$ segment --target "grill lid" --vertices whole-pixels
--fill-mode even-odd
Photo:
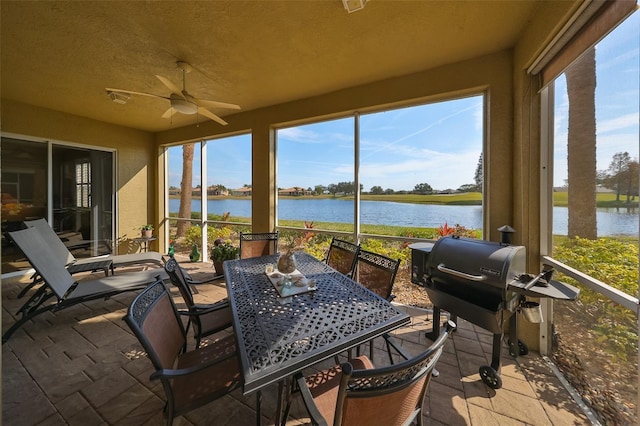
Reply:
[[[463,284],[476,283],[480,285],[489,285],[496,287],[506,288],[509,283],[525,272],[526,263],[526,250],[525,246],[506,245],[499,243],[481,240],[453,237],[445,237],[438,240],[434,245],[428,260],[427,270],[432,280],[451,283],[456,282]]]

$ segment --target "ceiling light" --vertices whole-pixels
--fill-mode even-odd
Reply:
[[[368,0],[342,0],[343,2],[344,8],[350,13],[363,9]]]
[[[197,113],[197,104],[184,99],[172,98],[171,101],[171,107],[175,109],[176,111],[180,113],[189,115]]]
[[[126,104],[130,96],[129,94],[125,93],[110,91],[107,92],[112,101],[119,104]]]

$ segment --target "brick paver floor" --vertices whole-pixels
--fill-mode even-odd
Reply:
[[[153,368],[122,318],[136,293],[127,293],[105,300],[92,301],[53,313],[46,313],[25,324],[2,348],[2,425],[163,425],[164,393],[160,383],[148,380]],[[591,423],[542,357],[533,352],[514,361],[503,349],[502,370],[503,388],[494,390],[484,385],[479,378],[478,366],[490,364],[493,335],[461,319],[452,339],[447,342],[444,353],[437,366],[440,374],[432,380],[423,409],[424,425],[579,425]],[[176,419],[174,425],[255,425],[255,397],[237,390],[229,395]],[[424,333],[431,329],[432,317],[428,311],[403,306],[413,316],[411,325],[393,333],[410,353],[417,353],[430,344]],[[2,284],[2,330],[6,330],[15,320],[15,312],[25,299],[16,299],[26,281],[6,280]],[[197,302],[208,303],[227,296],[224,281],[198,285]],[[274,424],[277,385],[263,390],[263,424]],[[296,399],[287,424],[294,425],[309,423],[302,403]],[[211,264],[193,264],[183,260],[181,264],[198,280],[212,273]],[[383,363],[386,359],[381,342],[376,342],[375,364]],[[174,287],[175,300],[179,304],[183,303]]]

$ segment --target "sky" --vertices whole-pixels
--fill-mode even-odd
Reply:
[[[360,115],[360,182],[366,192],[374,186],[398,190],[411,190],[418,184],[427,183],[435,190],[457,189],[462,185],[475,183],[474,178],[482,147],[483,129],[483,96],[479,95],[430,104]],[[636,13],[596,46],[597,86],[596,92],[597,170],[607,170],[614,153],[627,151],[633,158],[638,159],[640,91],[639,87],[640,13]],[[306,188],[354,181],[354,117],[277,130],[277,184],[279,188],[300,187]],[[251,183],[251,141],[250,134],[208,141],[208,176],[206,185],[221,184],[232,190]],[[566,178],[566,141],[568,105],[564,77],[556,80],[556,98],[554,122],[554,186],[563,186]],[[182,147],[173,147],[169,155],[169,185],[180,186]],[[194,172],[194,187],[200,180],[200,172],[198,168]],[[195,149],[194,164],[199,164],[199,150]]]
[[[597,170],[607,170],[614,155],[620,152],[628,152],[632,159],[639,160],[640,124],[640,13],[636,12],[599,43],[596,46],[596,138]],[[568,100],[566,89],[566,82],[564,75],[556,80],[555,87],[556,102],[555,106],[554,127],[555,152],[554,159],[554,187],[564,186],[567,178],[567,156]]]

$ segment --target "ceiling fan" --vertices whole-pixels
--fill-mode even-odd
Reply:
[[[181,90],[168,79],[159,75],[155,75],[172,93],[168,96],[163,96],[154,94],[121,89],[109,88],[105,89],[114,102],[125,103],[129,95],[140,95],[158,98],[165,99],[170,101],[170,107],[162,116],[162,118],[169,118],[176,112],[188,115],[196,114],[197,113],[223,125],[229,124],[218,116],[205,108],[210,107],[232,109],[241,109],[238,105],[210,100],[197,99],[187,92],[186,87],[186,74],[192,71],[192,67],[189,63],[182,61],[177,61],[177,67],[182,70],[183,80],[183,88]]]

